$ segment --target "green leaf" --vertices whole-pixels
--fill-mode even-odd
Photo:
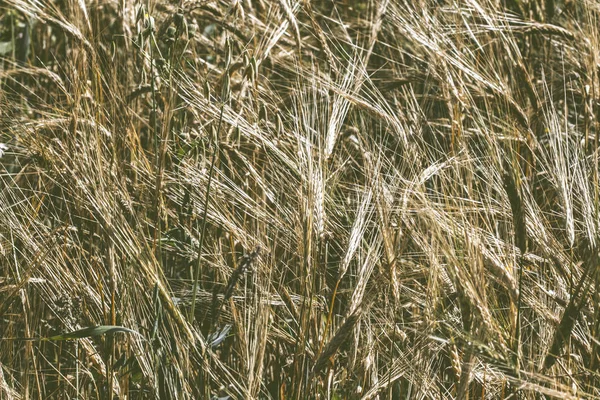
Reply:
[[[90,327],[63,334],[53,336],[45,339],[51,341],[70,340],[83,338],[103,335],[105,334],[121,332],[137,334],[137,335],[142,336],[138,332],[131,329],[119,326],[101,325],[99,326]]]
[[[5,56],[12,52],[13,47],[12,42],[0,42],[0,56]]]

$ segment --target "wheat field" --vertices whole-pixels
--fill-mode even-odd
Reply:
[[[596,0],[371,0],[319,1],[300,0],[3,0],[0,4],[0,399],[533,399],[600,398],[599,140],[600,128],[600,3]]]

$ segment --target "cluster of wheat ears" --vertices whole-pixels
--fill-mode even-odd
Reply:
[[[599,142],[600,124],[600,3],[596,0],[355,0],[314,2],[303,0],[3,0],[0,7],[0,399],[410,399],[591,398],[600,396]]]

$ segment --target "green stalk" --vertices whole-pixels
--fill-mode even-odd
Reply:
[[[225,104],[224,100],[220,112],[219,120],[215,136],[215,138],[211,138],[213,149],[208,181],[204,204],[204,211],[202,219],[201,233],[199,240],[199,245],[197,263],[192,292],[192,300],[189,318],[190,323],[193,323],[195,314],[195,307],[197,295],[197,291],[200,274],[200,269],[201,265],[203,244],[206,230],[207,215],[210,198],[210,191],[214,173],[214,168],[218,150],[218,144],[216,138],[218,138],[222,123]]]

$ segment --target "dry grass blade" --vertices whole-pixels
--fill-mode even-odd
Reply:
[[[0,344],[0,398],[260,399],[347,398],[482,398],[600,398],[597,349],[600,343],[596,261],[600,209],[599,36],[600,10],[595,2],[533,0],[526,2],[381,0],[330,2],[279,0],[186,2],[115,0],[7,0],[0,8],[0,334]],[[142,335],[103,334],[124,327]]]

